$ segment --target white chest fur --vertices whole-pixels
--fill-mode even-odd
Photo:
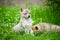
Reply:
[[[15,26],[14,26],[12,30],[17,31],[15,32],[23,31],[28,32],[28,34],[31,29],[33,21],[31,20],[33,19],[24,20],[26,19],[21,19],[20,23]]]
[[[30,19],[26,20],[22,19],[24,20],[21,20],[21,23],[23,27],[28,26],[32,26],[32,20]]]
[[[31,32],[32,23],[33,23],[32,19],[26,19],[28,20],[22,19],[21,22],[22,27],[24,27],[25,32],[28,32],[29,34],[29,30]]]

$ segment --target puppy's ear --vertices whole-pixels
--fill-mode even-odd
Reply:
[[[23,9],[23,8],[20,9],[22,13]]]
[[[30,7],[28,7],[28,10],[30,10]]]

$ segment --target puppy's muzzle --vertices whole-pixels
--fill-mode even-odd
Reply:
[[[27,17],[30,18],[30,16]]]

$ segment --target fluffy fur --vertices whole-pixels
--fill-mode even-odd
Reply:
[[[32,27],[33,32],[37,33],[38,32],[48,32],[53,31],[51,32],[56,31],[60,31],[60,26],[55,25],[47,23],[38,23],[40,24],[36,24],[36,25]]]
[[[26,33],[32,33],[32,24],[33,22],[30,15],[30,9],[22,9],[21,7],[21,19],[19,23],[15,26],[12,28],[12,30],[19,33],[20,32],[24,31]]]

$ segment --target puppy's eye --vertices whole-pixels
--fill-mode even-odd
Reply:
[[[36,25],[35,29],[38,30],[38,27]]]
[[[25,15],[27,14],[26,12]]]

